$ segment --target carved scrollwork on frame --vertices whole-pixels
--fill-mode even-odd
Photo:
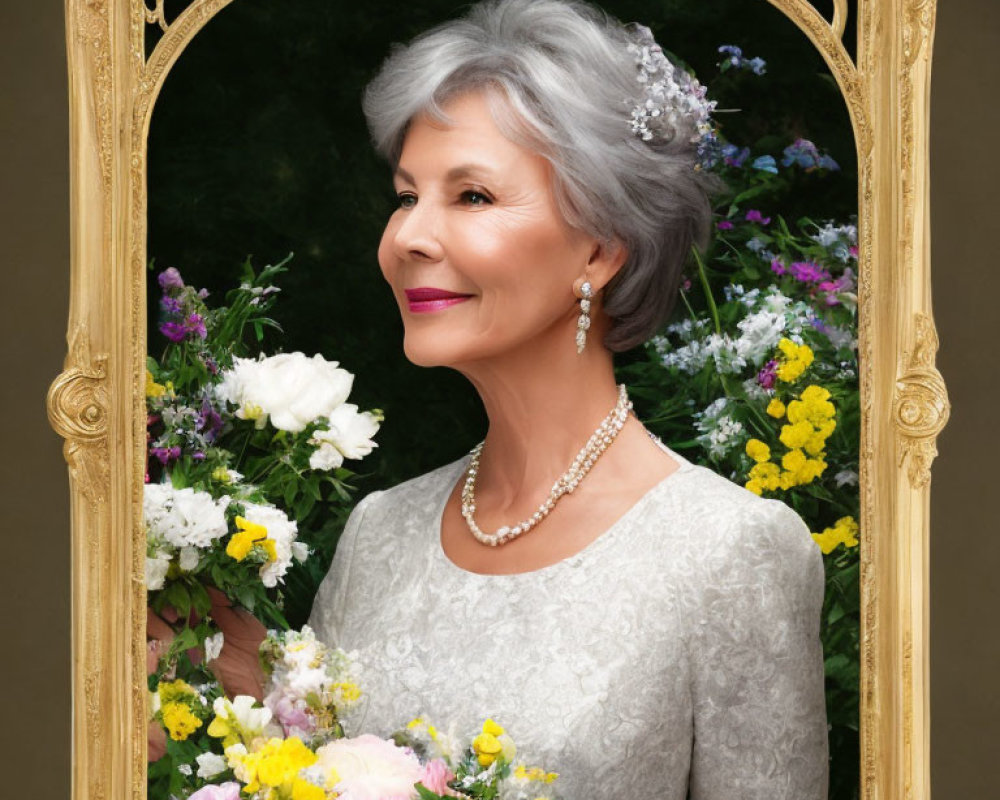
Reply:
[[[145,416],[143,381],[145,354],[147,138],[153,107],[172,66],[200,30],[232,0],[66,0],[68,45],[71,65],[73,282],[69,351],[62,372],[50,386],[46,407],[52,427],[63,437],[74,500],[74,797],[78,800],[144,800],[145,794],[144,532],[141,519]],[[858,164],[858,356],[861,409],[860,492],[862,633],[860,795],[865,800],[921,799],[928,794],[927,707],[923,542],[928,528],[920,492],[927,492],[936,439],[951,411],[943,380],[934,365],[938,342],[930,312],[927,180],[927,100],[936,0],[831,0],[765,0],[796,24],[823,56],[841,90],[854,127]],[[844,45],[848,24],[857,28],[855,56]],[[906,514],[897,513],[905,496]]]
[[[92,506],[104,502],[109,470],[108,447],[108,395],[106,383],[108,354],[104,353],[92,355],[87,325],[81,324],[74,330],[64,370],[51,385],[47,400],[47,409],[50,423],[54,430],[65,439],[64,455],[73,477]]]
[[[949,419],[950,407],[943,378],[934,365],[935,354],[938,348],[938,340],[933,321],[929,315],[920,313],[915,316],[915,339],[912,349],[904,353],[904,367],[896,383],[896,392],[893,402],[893,419],[898,431],[898,464],[908,460],[907,475],[912,488],[922,488],[929,482],[931,464],[938,453],[934,441]]]

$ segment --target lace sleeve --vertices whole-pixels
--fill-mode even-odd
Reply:
[[[828,787],[828,753],[823,657],[819,628],[825,584],[823,558],[804,521],[786,504],[774,499],[753,504],[747,523],[708,548],[703,603],[693,626],[691,643],[694,736],[690,780],[690,800],[826,800]]]
[[[336,646],[340,639],[340,629],[344,604],[347,595],[350,570],[358,539],[358,533],[361,528],[366,511],[382,491],[374,491],[365,496],[354,508],[351,512],[338,542],[333,560],[317,591],[308,622],[319,640],[330,646]]]

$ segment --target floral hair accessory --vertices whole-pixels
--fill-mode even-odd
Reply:
[[[634,54],[638,69],[637,80],[643,87],[642,97],[631,111],[631,130],[644,141],[670,142],[679,136],[689,136],[688,141],[698,144],[698,152],[701,165],[708,166],[717,160],[718,141],[711,115],[717,103],[706,99],[707,88],[687,72],[667,59],[648,27],[634,22],[630,27],[634,40],[627,45],[628,51]]]

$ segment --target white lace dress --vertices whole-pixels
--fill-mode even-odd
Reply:
[[[681,467],[652,488],[604,533],[576,555],[529,573],[484,576],[457,567],[440,545],[440,523],[446,500],[468,464],[468,456],[363,499],[351,514],[329,572],[318,591],[309,623],[323,642],[360,652],[368,701],[363,714],[350,721],[349,734],[367,732],[387,736],[421,713],[444,729],[450,721],[471,738],[489,716],[507,728],[525,761],[561,773],[554,787],[565,800],[711,800],[822,800],[827,797],[828,755],[822,651],[818,633],[825,577],[821,553],[801,518],[784,502],[761,497],[664,447]]]

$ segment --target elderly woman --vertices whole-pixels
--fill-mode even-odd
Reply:
[[[377,148],[390,163],[399,203],[385,228],[377,259],[403,315],[405,354],[416,365],[451,367],[466,376],[479,392],[490,420],[485,439],[464,457],[387,490],[373,492],[356,505],[315,602],[309,624],[329,643],[360,651],[369,699],[362,729],[386,736],[419,714],[472,732],[489,715],[505,726],[526,758],[560,772],[560,795],[573,800],[624,798],[816,800],[826,797],[828,770],[820,623],[824,578],[821,554],[800,517],[780,500],[764,499],[683,457],[652,436],[632,413],[624,386],[615,386],[612,353],[634,347],[654,334],[674,304],[684,259],[710,226],[709,179],[696,166],[707,106],[699,86],[665,59],[644,27],[624,27],[588,5],[560,0],[504,0],[476,4],[464,18],[440,26],[395,49],[365,92],[364,107]]]

